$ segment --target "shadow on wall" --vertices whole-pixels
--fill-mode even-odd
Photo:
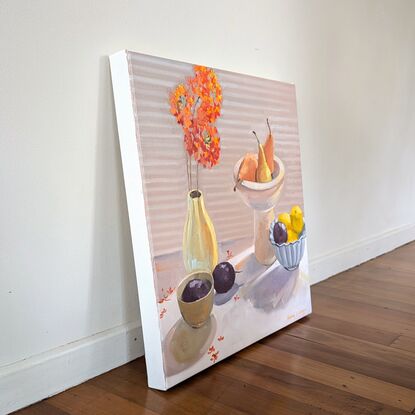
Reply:
[[[139,320],[138,296],[125,192],[123,180],[121,160],[108,57],[103,55],[99,60],[98,104],[96,136],[95,181],[93,236],[91,258],[88,319],[90,332],[103,331],[130,322]]]

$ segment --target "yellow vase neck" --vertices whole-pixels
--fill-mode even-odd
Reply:
[[[188,193],[188,202],[189,206],[198,206],[204,209],[204,202],[203,193],[199,190],[193,190]]]

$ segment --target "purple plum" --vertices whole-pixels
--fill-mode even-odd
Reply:
[[[232,265],[228,262],[220,262],[215,268],[213,272],[214,283],[214,287],[217,293],[225,293],[229,291],[232,287],[235,281],[235,271]]]
[[[187,302],[193,302],[198,300],[204,297],[208,294],[211,289],[212,285],[210,281],[206,279],[199,279],[195,278],[197,279],[190,280],[186,285],[183,291],[182,296],[182,301]]]
[[[282,244],[287,242],[288,235],[287,234],[287,229],[285,224],[281,222],[276,222],[274,226],[273,233],[274,240],[276,244]]]

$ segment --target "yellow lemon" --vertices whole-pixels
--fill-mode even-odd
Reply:
[[[303,215],[301,208],[297,205],[296,205],[292,207],[290,216],[291,220],[291,224],[292,228],[296,233],[300,234],[302,231],[304,226]]]
[[[291,219],[289,214],[285,212],[280,214],[279,214],[278,218],[278,222],[284,223],[285,227],[286,225],[287,230],[291,228]]]
[[[295,241],[298,240],[298,234],[294,231],[292,229],[288,229],[287,234],[287,242],[290,243]]]

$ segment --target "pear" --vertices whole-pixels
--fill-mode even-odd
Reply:
[[[272,134],[269,122],[269,120],[267,117],[266,121],[268,126],[269,132],[264,145],[264,151],[267,163],[268,166],[271,172],[271,174],[274,173],[274,138]]]
[[[240,168],[239,173],[239,178],[241,181],[244,180],[255,182],[256,178],[256,172],[258,163],[256,155],[251,153],[247,153],[245,156]]]
[[[258,146],[258,165],[256,173],[256,181],[260,183],[270,182],[272,179],[271,171],[270,170],[267,163],[263,147],[258,138],[254,130],[252,132],[255,136],[257,140]]]
[[[251,153],[247,153],[244,158],[241,164],[239,169],[237,182],[234,187],[234,191],[236,191],[236,187],[238,183],[242,182],[243,180],[255,182],[256,180],[256,172],[258,163],[256,155]]]

